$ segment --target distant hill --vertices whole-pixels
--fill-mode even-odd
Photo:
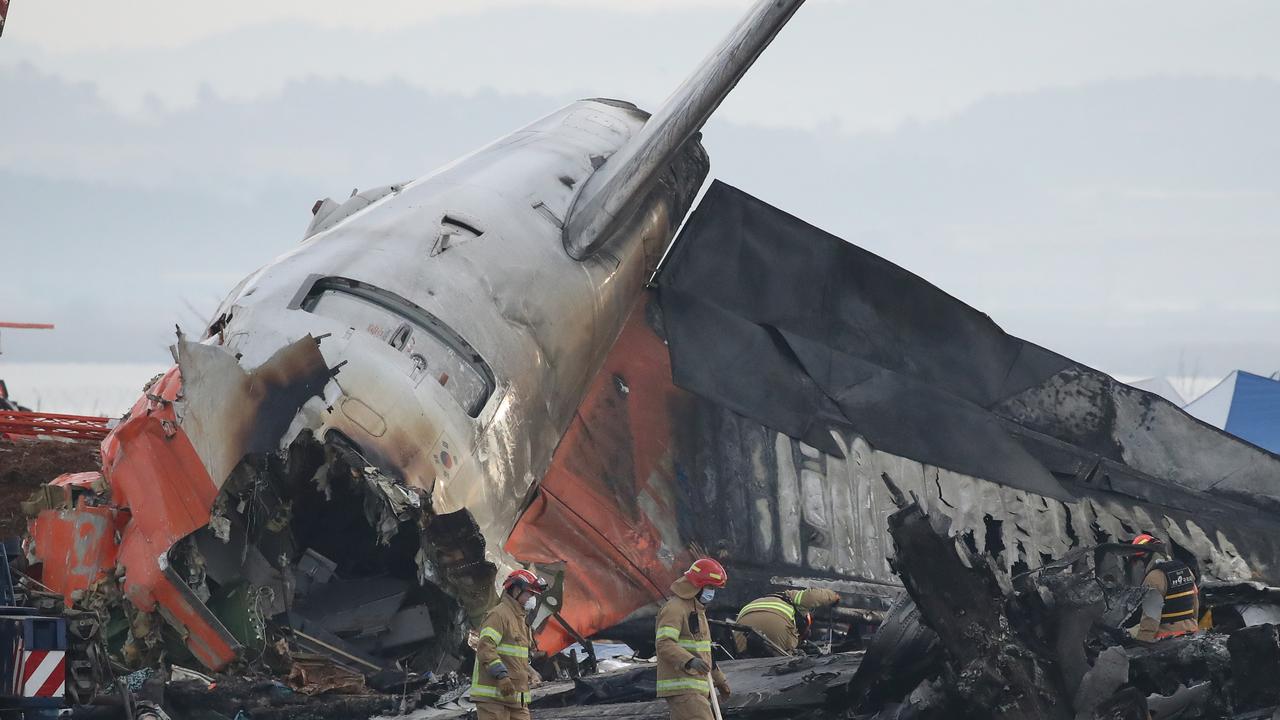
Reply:
[[[848,134],[833,126],[809,131],[752,127],[716,121],[704,133],[715,175],[903,265],[990,314],[1011,332],[1111,372],[1139,376],[1173,374],[1175,358],[1186,357],[1204,374],[1222,374],[1236,367],[1266,369],[1280,353],[1280,303],[1273,277],[1280,246],[1280,83],[1216,78],[1149,78],[988,98],[943,121],[905,126],[893,132]],[[5,345],[10,360],[163,362],[175,321],[193,330],[234,281],[297,243],[315,198],[414,177],[521,126],[573,98],[481,92],[463,95],[430,93],[404,84],[315,79],[290,83],[279,93],[254,101],[228,101],[206,92],[190,109],[170,111],[156,105],[137,115],[124,115],[98,97],[92,85],[69,83],[29,66],[1,69],[0,196],[6,272],[0,295],[6,313],[59,323],[59,331]]]

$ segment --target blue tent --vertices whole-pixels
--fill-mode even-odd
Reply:
[[[1186,412],[1208,423],[1272,452],[1280,453],[1280,381],[1243,371],[1233,371],[1216,386],[1186,406]]]

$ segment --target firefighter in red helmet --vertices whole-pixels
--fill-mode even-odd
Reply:
[[[720,697],[729,697],[730,690],[725,677],[712,660],[710,631],[704,608],[711,601],[717,588],[723,588],[727,581],[727,574],[719,562],[709,558],[699,558],[671,586],[672,596],[658,613],[656,624],[657,680],[657,696],[667,700],[672,720],[714,720],[710,697],[712,684]]]
[[[1152,589],[1142,606],[1142,616],[1134,636],[1141,641],[1148,642],[1197,632],[1199,628],[1199,597],[1198,580],[1193,571],[1187,564],[1175,559],[1165,559],[1165,544],[1153,535],[1144,532],[1134,537],[1130,544],[1144,547],[1144,551],[1134,554],[1134,560],[1143,576],[1142,585]]]
[[[534,609],[538,598],[547,588],[547,583],[527,569],[514,570],[504,581],[501,599],[485,616],[479,633],[470,694],[476,706],[478,720],[527,720],[530,716],[528,707],[531,672],[529,658],[532,641],[531,631],[525,620],[528,612]]]

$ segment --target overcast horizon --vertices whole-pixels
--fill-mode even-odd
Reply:
[[[716,177],[917,273],[987,314],[1009,332],[1120,377],[1220,377],[1237,367],[1266,376],[1280,369],[1280,295],[1274,278],[1280,246],[1280,51],[1267,29],[1280,26],[1280,6],[1263,2],[1022,4],[1010,1],[871,3],[810,0],[704,130]],[[622,96],[652,110],[737,18],[746,0],[631,4],[606,0],[487,0],[465,4],[390,2],[355,7],[329,0],[292,0],[210,14],[155,0],[114,3],[13,1],[0,49],[0,233],[7,272],[0,289],[0,319],[57,323],[56,332],[4,332],[0,365],[28,374],[32,363],[165,365],[176,322],[193,333],[236,281],[297,244],[316,199],[416,177],[581,96]]]

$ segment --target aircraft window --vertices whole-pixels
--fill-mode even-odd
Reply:
[[[425,374],[445,388],[470,416],[477,417],[494,390],[493,375],[486,363],[470,345],[431,314],[398,296],[367,284],[342,278],[325,278],[316,281],[301,303],[302,310],[342,321],[385,342],[393,348],[410,356],[415,366],[415,374]]]

